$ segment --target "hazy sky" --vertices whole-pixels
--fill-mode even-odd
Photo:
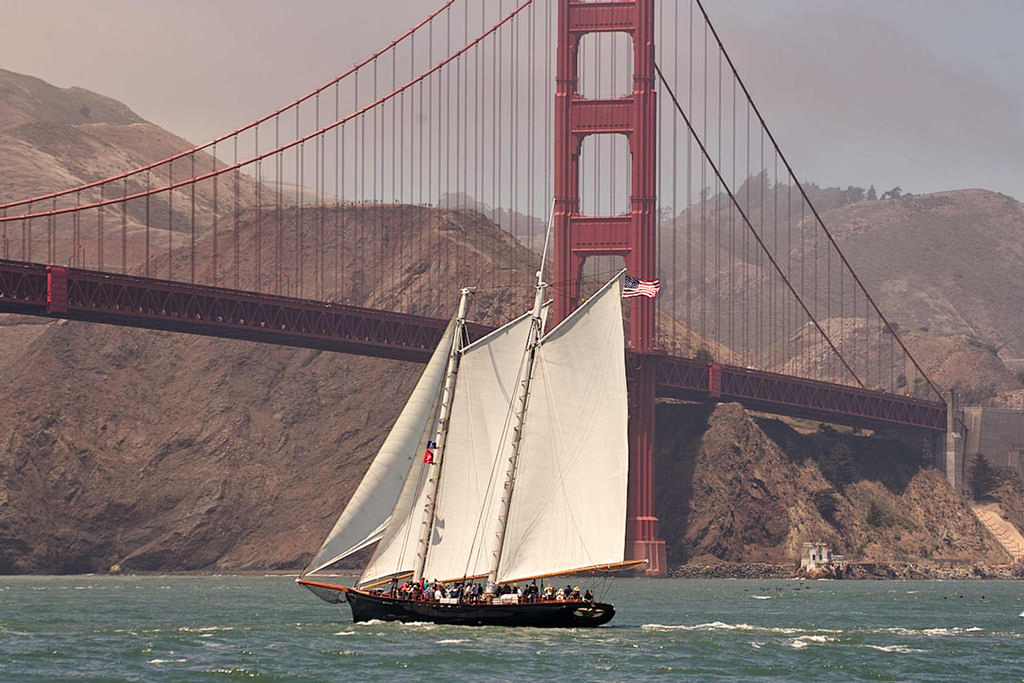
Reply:
[[[776,139],[800,179],[824,185],[873,185],[880,191],[896,186],[915,193],[983,186],[1024,200],[1024,13],[1024,0],[704,0],[704,5]],[[80,86],[122,101],[141,116],[198,144],[227,133],[313,90],[377,50],[441,4],[441,0],[173,0],[1,0],[0,5],[0,68],[36,76],[61,87]]]

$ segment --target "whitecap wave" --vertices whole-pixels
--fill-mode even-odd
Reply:
[[[712,632],[716,631],[739,632],[752,632],[788,636],[795,636],[811,638],[829,638],[832,636],[823,634],[842,634],[842,629],[817,629],[810,633],[805,628],[779,626],[775,627],[761,626],[745,623],[731,624],[718,621],[689,625],[643,624],[640,629],[652,631],[701,631]]]
[[[930,636],[946,636],[960,633],[962,629],[955,627],[939,627],[933,628],[923,629],[922,634]]]
[[[806,635],[792,639],[789,644],[795,649],[802,649],[807,647],[812,644],[824,644],[838,641],[833,637],[822,635]]]
[[[713,631],[717,630],[732,631],[737,631],[758,630],[758,627],[747,624],[729,624],[722,622],[710,622],[693,625],[676,625],[654,624],[645,624],[640,627],[645,630],[664,631],[680,630],[691,631]]]
[[[184,626],[177,628],[178,632],[206,633],[220,631],[233,631],[235,627],[225,626],[212,626],[194,627]]]
[[[904,645],[900,645],[895,645],[884,646],[876,645],[866,645],[867,648],[889,653],[910,654],[928,652],[925,650],[912,648]]]

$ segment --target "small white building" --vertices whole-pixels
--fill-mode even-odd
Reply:
[[[824,543],[818,542],[814,543],[806,542],[803,545],[803,551],[800,566],[800,574],[817,574],[820,570],[829,569],[845,560],[842,555],[832,553],[830,546]]]

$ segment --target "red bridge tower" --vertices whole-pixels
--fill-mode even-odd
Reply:
[[[613,0],[602,2],[560,0],[555,115],[554,226],[553,290],[556,321],[563,319],[579,302],[583,264],[589,256],[621,255],[630,274],[645,279],[655,279],[656,177],[656,107],[654,49],[654,0]],[[626,559],[646,559],[648,574],[663,575],[666,569],[665,544],[659,537],[658,520],[654,515],[653,470],[655,384],[654,323],[654,299],[636,296],[632,300],[631,325],[628,343],[641,361],[631,386],[629,426],[630,455],[626,542]],[[582,143],[586,136],[616,134],[626,136],[631,160],[630,213],[617,216],[584,216],[580,214],[579,162]],[[578,93],[579,47],[583,35],[600,32],[628,34],[632,38],[634,71],[632,93],[620,99],[585,99]]]

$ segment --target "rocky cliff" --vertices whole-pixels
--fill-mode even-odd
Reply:
[[[710,571],[714,575],[746,572],[738,565],[771,567],[788,575],[794,571],[804,542],[823,542],[842,556],[853,573],[888,575],[897,572],[928,576],[1010,573],[1011,559],[922,453],[899,440],[842,429],[751,414],[737,404],[703,405],[664,403],[658,408],[657,506],[670,563],[676,573]],[[1019,484],[997,494],[1019,506],[1024,494]]]

